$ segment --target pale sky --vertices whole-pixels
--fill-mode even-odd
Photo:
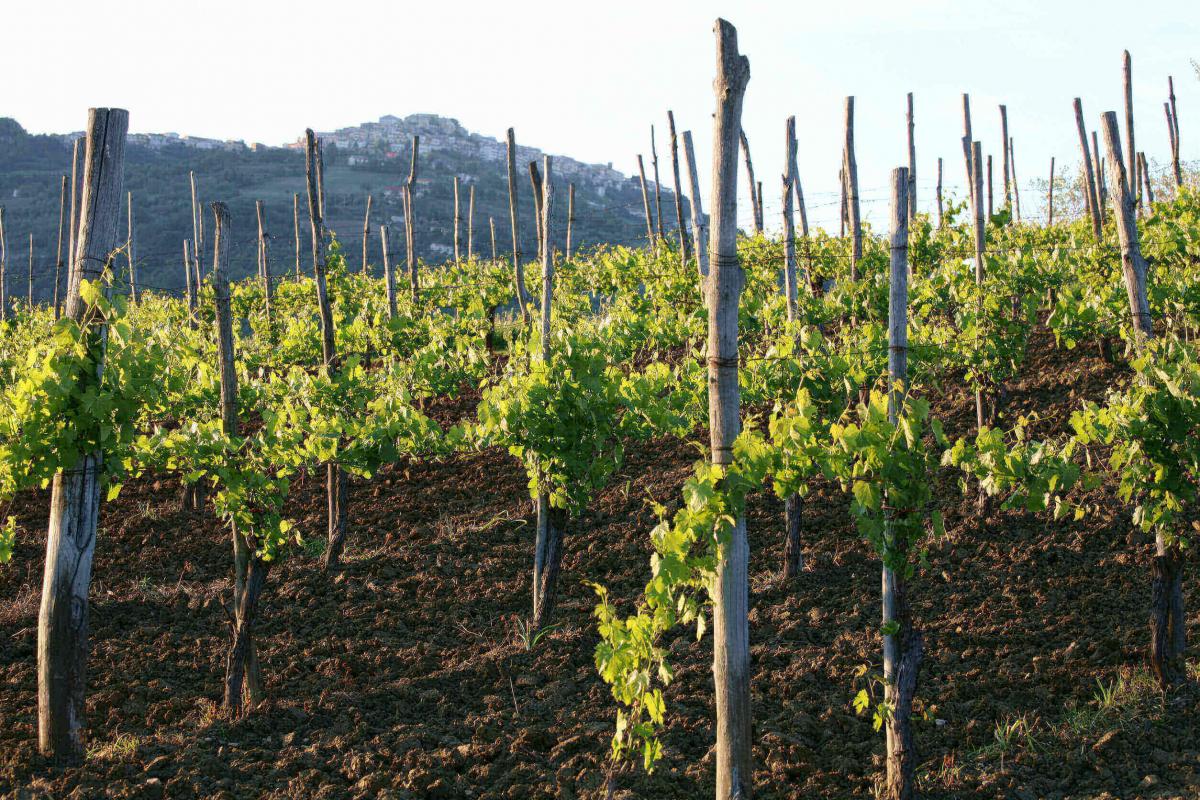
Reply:
[[[1175,77],[1184,160],[1200,157],[1200,84],[1188,59],[1200,59],[1200,20],[1194,0],[1143,0],[1137,3],[1070,0],[841,0],[837,2],[712,2],[708,0],[443,2],[256,0],[185,2],[170,0],[7,0],[0,71],[5,77],[1,115],[14,117],[33,133],[81,130],[88,106],[127,107],[133,131],[180,133],[279,144],[295,139],[308,126],[323,131],[395,114],[426,112],[457,118],[468,129],[499,138],[511,124],[520,143],[636,173],[636,153],[649,153],[649,125],[656,124],[664,184],[670,184],[665,111],[672,107],[680,130],[692,129],[705,187],[710,159],[715,17],[724,16],[735,25],[752,68],[743,121],[767,200],[768,226],[777,225],[786,115],[797,115],[801,175],[813,222],[835,228],[843,97],[855,94],[857,154],[865,215],[885,220],[889,169],[906,163],[905,93],[915,92],[919,204],[931,208],[937,156],[944,157],[947,187],[963,184],[961,92],[970,92],[975,134],[999,166],[999,103],[1007,103],[1021,185],[1047,174],[1052,154],[1061,168],[1079,161],[1071,100],[1081,96],[1088,128],[1097,128],[1101,111],[1121,109],[1121,50],[1133,53],[1137,145],[1153,162],[1169,156],[1164,113],[1168,73]],[[1029,188],[1021,199],[1027,214],[1042,203]]]

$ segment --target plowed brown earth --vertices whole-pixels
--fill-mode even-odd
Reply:
[[[211,512],[180,513],[175,482],[139,480],[103,508],[92,590],[88,712],[90,756],[82,768],[52,770],[35,757],[35,633],[47,499],[44,492],[21,497],[15,510],[27,530],[12,564],[0,571],[0,795],[7,797],[602,798],[614,705],[593,667],[592,581],[604,583],[627,610],[648,576],[650,498],[673,505],[699,451],[690,443],[667,440],[633,448],[620,474],[569,531],[557,627],[528,652],[513,631],[530,607],[531,515],[523,471],[506,453],[486,450],[432,463],[399,464],[352,488],[347,569],[331,578],[313,557],[298,552],[270,574],[258,640],[269,700],[243,720],[230,724],[216,714],[226,637],[231,545]],[[1045,516],[993,511],[981,518],[950,477],[938,490],[947,510],[948,536],[929,545],[929,564],[913,579],[912,598],[927,647],[918,694],[928,718],[918,722],[922,795],[935,798],[1200,797],[1200,714],[1195,687],[1162,697],[1144,679],[1150,543],[1129,535],[1128,511],[1105,488],[1087,499],[1100,508],[1081,522],[1053,523]],[[765,491],[750,499],[755,795],[760,798],[869,797],[882,769],[883,739],[851,708],[855,667],[878,663],[878,563],[853,530],[841,492],[821,485],[804,504],[806,572],[790,586],[777,577],[781,550],[781,503]],[[699,798],[713,795],[711,640],[683,630],[669,643],[679,678],[669,690],[665,756],[654,775],[626,771],[616,782],[618,797]],[[1022,378],[1011,387],[1010,411],[1042,413],[1041,433],[1062,429],[1080,399],[1098,399],[1123,373],[1085,352],[1055,352],[1047,335],[1038,335]],[[293,513],[310,537],[320,539],[324,524],[323,481],[312,477],[296,488]],[[936,411],[952,433],[966,433],[974,418],[971,397],[955,387],[934,398]],[[442,423],[473,412],[474,396],[432,408]],[[1097,679],[1111,687],[1122,676],[1126,686],[1104,710],[1097,702]],[[1015,719],[1031,731],[999,744]],[[1196,592],[1188,590],[1188,608],[1200,606]]]

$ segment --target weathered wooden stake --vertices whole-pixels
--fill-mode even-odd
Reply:
[[[648,188],[646,183],[643,159],[641,153],[637,157],[640,183],[643,201],[647,233],[648,247],[656,248],[657,242],[655,237],[649,199]]]
[[[83,165],[81,161],[84,155],[84,139],[74,139],[72,153],[72,166],[70,196],[69,244],[67,254],[68,263],[67,268],[67,284],[63,304],[74,288],[72,282],[74,278],[73,260],[75,255],[78,231],[81,196],[80,182],[83,176]]]
[[[735,28],[720,18],[716,23],[717,49],[717,75],[713,85],[717,104],[714,120],[711,275],[708,284],[708,351],[709,420],[712,464],[725,469],[733,462],[732,444],[740,432],[740,394],[738,382],[738,310],[744,275],[737,251],[737,156],[743,97],[750,75],[748,59],[738,53]],[[713,666],[716,713],[716,799],[750,798],[753,779],[749,674],[748,571],[749,549],[744,514],[739,514],[727,534],[716,568],[713,599],[714,637]]]
[[[739,137],[745,163],[754,225],[756,233],[763,233],[763,222],[758,184],[755,178],[751,156],[747,138],[744,131],[739,131]]]
[[[521,249],[518,219],[518,195],[516,185],[516,148],[514,129],[510,127],[507,131],[507,152],[508,186],[511,224],[514,279],[516,298],[524,325],[529,325],[531,321],[528,292],[525,286],[524,274],[521,259]]]
[[[67,209],[66,205],[68,188],[67,184],[68,178],[64,175],[61,182],[60,209],[56,253],[55,280],[53,290],[53,311],[55,320],[59,320],[61,310],[60,301],[61,277],[64,265],[63,258],[64,230],[69,224],[66,218]]]
[[[295,275],[297,282],[301,277],[301,245],[299,215],[299,194],[294,192],[293,199],[294,231],[295,235],[294,241],[295,245]]]
[[[917,755],[911,721],[913,704],[923,647],[922,634],[914,628],[908,597],[908,586],[904,571],[892,569],[885,561],[882,571],[882,623],[885,630],[895,628],[895,633],[883,633],[884,694],[892,710],[886,721],[887,766],[884,796],[888,800],[911,800],[915,795],[915,774]],[[903,167],[892,172],[892,213],[890,247],[889,338],[889,418],[893,425],[898,425],[908,391],[907,374],[907,294],[908,272],[907,189],[908,177]],[[903,564],[907,559],[907,543],[903,540],[898,541],[890,511],[885,519],[884,542],[890,556]],[[978,142],[973,144],[973,156],[976,177],[981,175]],[[982,207],[978,194],[974,202],[977,220]]]
[[[1173,85],[1173,77],[1168,76],[1169,97],[1165,106],[1169,131],[1169,140],[1171,152],[1173,174],[1177,190],[1182,187],[1183,183],[1179,152],[1179,131],[1176,101]]]
[[[415,205],[415,193],[418,177],[419,149],[420,139],[419,135],[413,135],[412,154],[409,176],[406,185],[406,233],[409,279],[411,295],[414,302],[418,300],[420,283],[419,284],[416,232]]]
[[[495,227],[494,217],[489,216],[489,224],[491,236],[491,242],[492,260],[493,262],[498,260],[498,254],[496,242]]]
[[[1003,154],[1002,162],[1003,166],[1004,209],[1012,215],[1013,209],[1010,157],[1007,111],[1006,106],[1001,104],[999,109],[1001,124],[1001,139]]]
[[[1048,185],[1048,226],[1052,226],[1054,222],[1054,191],[1055,169],[1055,158],[1051,157],[1050,174]]]
[[[677,228],[679,239],[681,264],[685,269],[690,256],[690,246],[687,234],[683,208],[683,197],[681,181],[678,139],[672,110],[668,110],[668,114],[670,146],[674,185],[674,197],[676,213]]]
[[[474,258],[473,230],[473,223],[475,212],[475,186],[473,182],[469,188],[467,226],[467,259],[470,260]],[[572,187],[572,196],[573,194],[573,185]]]
[[[966,174],[966,180],[969,192],[974,193],[974,179],[975,171],[972,161],[971,143],[974,141],[972,129],[969,94],[963,92],[962,98],[963,124],[964,128],[963,143],[963,151]]]
[[[798,169],[798,162],[797,158],[798,146],[794,116],[789,116],[787,126],[792,156],[791,163],[786,167],[792,176],[797,211],[799,216],[799,228],[801,237],[807,239],[809,235],[809,227],[804,196]],[[806,270],[805,282],[808,283],[807,270]]]
[[[202,262],[202,253],[204,246],[204,241],[202,229],[203,219],[201,208],[198,198],[197,185],[194,171],[189,171],[193,217],[193,236],[192,245],[193,267],[193,280],[198,296],[203,272]]]
[[[34,241],[32,231],[28,238],[29,247],[28,252],[27,292],[27,307],[30,312],[33,308],[33,269]]]
[[[943,161],[940,156],[937,160],[937,177],[936,192],[937,208],[938,228],[941,229],[944,225],[943,181]]]
[[[1145,206],[1148,208],[1153,205],[1155,199],[1153,189],[1148,163],[1144,152],[1139,152],[1138,157],[1140,165],[1140,173],[1143,179],[1146,202]]]
[[[1104,164],[1098,142],[1097,132],[1093,130],[1091,135],[1094,165],[1094,172],[1096,176],[1098,205],[1100,217],[1103,224],[1106,218],[1106,208],[1108,200],[1107,184]]]
[[[656,219],[656,230],[657,240],[660,241],[664,238],[664,230],[662,214],[661,193],[661,185],[656,146],[656,139],[654,125],[651,125],[651,143],[652,165],[654,180],[654,188]]]
[[[797,156],[798,144],[795,132],[795,116],[789,116],[785,122],[785,169],[784,180],[785,186],[790,186],[798,204],[803,205],[803,193],[796,188],[799,182]],[[807,262],[797,270],[794,249],[794,240],[795,234],[794,225],[791,221],[790,200],[785,202],[785,228],[791,230],[789,245],[792,249],[791,257],[794,267],[793,271],[800,274],[794,278],[805,285],[809,294],[813,291],[807,261],[809,249],[807,221],[803,212],[801,216],[801,237],[803,238]],[[792,291],[798,294],[798,286],[793,282]],[[796,568],[797,572],[803,563],[798,562]],[[799,513],[798,497],[795,512]],[[785,567],[785,577],[787,577],[787,567]],[[797,518],[797,537],[799,522]]]
[[[190,252],[190,239],[183,239],[183,265],[185,277],[186,295],[189,313],[188,318],[189,327],[196,328],[196,305],[197,301],[196,290],[192,282],[193,264]],[[185,488],[185,496],[190,494],[190,490]]]
[[[693,243],[696,254],[702,297],[706,297],[707,293],[704,286],[709,273],[708,246],[706,233],[707,227],[703,210],[703,206],[693,143],[690,130],[682,133],[685,159],[687,163],[692,221]]]
[[[1140,163],[1137,157],[1137,152],[1135,144],[1134,123],[1131,56],[1129,50],[1123,50],[1123,89],[1127,147],[1127,155],[1124,162],[1128,166],[1130,181],[1129,185],[1136,207],[1140,213],[1142,203],[1141,196]]]
[[[7,320],[9,308],[9,296],[6,239],[4,220],[4,207],[0,205],[0,321]]]
[[[1080,140],[1087,207],[1091,219],[1094,237],[1097,242],[1102,241],[1102,228],[1101,205],[1097,177],[1094,171],[1094,164],[1089,146],[1080,98],[1075,98],[1073,104],[1078,134]]]
[[[986,157],[987,167],[987,218],[990,220],[994,213],[993,174],[993,159],[991,153]],[[973,177],[972,179],[972,192],[973,190]]]
[[[568,204],[566,234],[565,245],[565,257],[570,260],[573,252],[572,245],[573,228],[575,219],[575,184],[572,182],[568,184]]]
[[[373,198],[371,194],[368,194],[366,204],[364,218],[362,244],[362,251],[361,272],[366,275],[368,268],[368,256],[369,240],[370,222]]]
[[[1015,161],[1015,150],[1014,137],[1010,137],[1008,141],[1008,151],[1014,201],[1015,205],[1015,218],[1017,222],[1021,222],[1021,211],[1019,193],[1019,185]]]
[[[457,174],[453,178],[453,202],[454,206],[453,225],[453,244],[454,258],[456,263],[461,261],[461,246],[460,242],[461,238],[460,232],[461,228],[461,210],[459,186],[459,180]]]
[[[39,752],[60,764],[81,762],[85,753],[85,707],[89,588],[96,537],[104,453],[98,449],[82,453],[74,466],[59,470],[53,477],[37,645]],[[107,325],[102,315],[91,314],[78,288],[83,280],[102,282],[117,249],[128,113],[120,109],[95,108],[89,111],[76,249],[72,254],[72,271],[77,274],[66,302],[66,315],[84,326],[84,346],[95,358],[94,372],[75,376],[84,385],[98,386],[103,376]]]
[[[258,243],[258,265],[259,275],[262,282],[264,295],[264,307],[266,326],[266,337],[269,343],[274,340],[273,331],[273,281],[271,276],[269,247],[270,239],[267,229],[265,217],[265,209],[263,201],[257,199],[256,204],[257,237]],[[371,203],[368,199],[368,208]],[[366,263],[364,253],[364,264]],[[218,214],[218,223],[220,218]]]
[[[909,186],[907,203],[908,221],[910,225],[917,212],[917,193],[916,182],[917,178],[915,140],[914,103],[913,92],[908,92],[907,97],[907,138],[909,162],[908,171]]]
[[[544,238],[542,230],[543,193],[542,178],[535,161],[530,161],[528,165],[533,195],[533,208],[535,220],[535,230],[537,238],[539,264],[541,260]]]
[[[137,272],[135,254],[133,223],[132,192],[127,192],[127,232],[126,251],[129,274],[131,301],[136,305],[138,301],[137,278]],[[31,235],[31,257],[32,255],[32,233]]]
[[[982,165],[982,145],[977,141],[972,144],[972,162],[978,166],[973,178],[974,192],[973,212],[974,224],[973,229],[974,237],[975,282],[977,287],[981,287],[984,281],[985,265],[986,224],[981,200],[983,191],[981,171],[978,167]],[[981,389],[977,389],[975,393],[977,428],[983,428],[987,422],[987,416],[985,412],[985,399]],[[980,312],[982,312],[982,293],[980,299]]]
[[[845,177],[847,205],[847,220],[852,240],[851,244],[850,281],[858,280],[858,262],[862,259],[863,245],[858,180],[854,143],[854,97],[850,96],[845,99],[845,134],[843,158],[843,166]]]
[[[391,263],[389,249],[389,229],[388,225],[381,225],[380,230],[380,235],[386,294],[390,320],[397,316],[397,304],[394,272]]]

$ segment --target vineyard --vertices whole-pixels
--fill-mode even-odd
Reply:
[[[138,285],[122,173],[127,112],[92,109],[75,179],[63,181],[61,296],[40,304],[0,271],[0,675],[0,797],[636,798],[1194,797],[1200,794],[1200,670],[1186,643],[1196,595],[1186,578],[1200,476],[1200,190],[1181,161],[1173,82],[1166,107],[1173,169],[1158,181],[1133,143],[1133,118],[1104,113],[1090,139],[1078,99],[1081,213],[1054,213],[1053,178],[1047,220],[1020,219],[1007,150],[998,208],[964,95],[966,198],[937,192],[935,212],[918,212],[910,95],[910,163],[890,174],[890,221],[878,231],[861,219],[851,97],[846,102],[841,234],[809,227],[789,118],[778,233],[753,172],[740,114],[750,69],[729,23],[718,21],[711,195],[701,198],[690,133],[669,129],[675,208],[664,208],[643,175],[646,245],[572,248],[573,189],[558,179],[551,156],[519,173],[509,133],[509,220],[493,221],[490,249],[466,244],[456,212],[453,261],[428,265],[414,256],[422,210],[411,190],[421,165],[414,141],[402,226],[376,228],[381,249],[368,253],[368,229],[335,234],[324,223],[321,142],[307,131],[307,218],[291,243],[218,203],[194,202],[180,293]],[[230,281],[230,249],[256,230],[258,276]],[[754,225],[738,230],[738,187],[748,174]],[[537,253],[519,252],[528,218],[536,220]]]

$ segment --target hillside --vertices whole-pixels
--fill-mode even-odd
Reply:
[[[476,186],[475,252],[490,255],[489,216],[495,219],[499,252],[511,251],[505,143],[467,131],[455,120],[418,113],[404,119],[385,115],[379,122],[319,134],[325,144],[327,222],[349,250],[352,265],[360,262],[363,215],[367,194],[373,195],[371,254],[373,263],[379,264],[378,224],[392,224],[391,250],[398,256],[404,248],[400,187],[408,175],[413,134],[421,137],[416,205],[418,255],[433,264],[448,259],[453,253],[453,177],[460,179],[465,249],[468,185]],[[241,277],[254,271],[255,200],[264,200],[275,271],[294,269],[293,193],[300,193],[302,234],[307,230],[303,151],[294,146],[274,147],[166,134],[132,134],[127,145],[125,186],[134,196],[135,248],[142,283],[171,290],[183,286],[180,264],[183,239],[192,237],[189,171],[196,171],[202,203],[220,199],[230,206],[234,223],[233,277]],[[10,291],[25,292],[29,233],[34,235],[34,292],[38,298],[48,298],[52,287],[62,174],[70,174],[71,144],[78,134],[30,135],[14,119],[0,119],[0,204],[4,209]],[[575,244],[632,243],[645,238],[642,201],[639,182],[607,166],[586,164],[566,157],[555,157],[554,180],[560,190],[559,217],[566,226],[566,183],[576,184]],[[541,163],[542,151],[521,145],[517,131],[523,253],[532,253],[535,243],[529,161]],[[674,219],[674,194],[663,187],[664,224]],[[307,237],[302,235],[302,251],[308,253]]]

